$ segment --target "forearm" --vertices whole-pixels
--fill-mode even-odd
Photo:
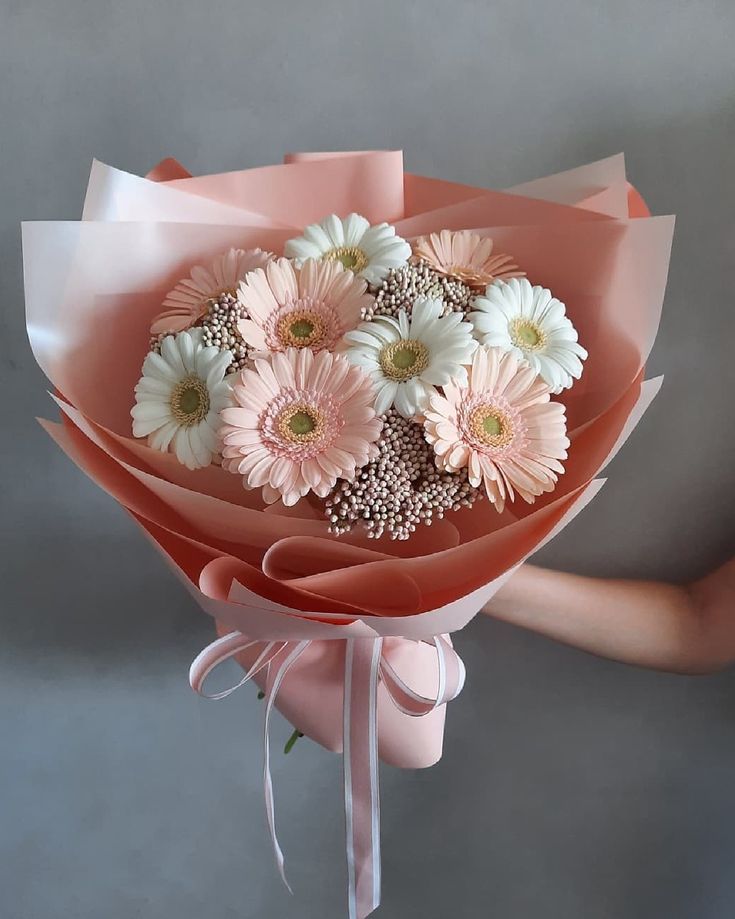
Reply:
[[[684,673],[703,673],[719,669],[735,659],[735,613],[732,609],[732,580],[733,562],[692,586],[682,587],[654,582],[595,579],[549,571],[524,564],[483,610],[491,615],[595,654],[636,665]]]

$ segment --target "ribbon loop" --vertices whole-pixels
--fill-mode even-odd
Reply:
[[[436,697],[429,698],[419,694],[409,687],[397,674],[387,659],[383,656],[380,669],[381,677],[392,701],[401,712],[414,717],[420,717],[430,713],[438,707],[456,698],[464,686],[466,672],[463,662],[446,639],[441,636],[434,636],[433,643],[437,652],[438,684]]]
[[[189,674],[190,687],[205,699],[216,701],[224,699],[247,683],[271,661],[285,646],[285,642],[259,642],[248,639],[240,632],[236,631],[223,636],[204,648],[191,664]],[[264,644],[264,648],[254,663],[239,682],[224,690],[210,694],[204,693],[203,686],[208,676],[220,665],[231,658],[258,644]]]

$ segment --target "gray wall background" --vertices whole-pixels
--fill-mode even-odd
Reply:
[[[679,214],[664,320],[649,370],[668,375],[662,393],[610,471],[609,484],[595,502],[538,560],[585,573],[684,579],[698,575],[733,551],[733,337],[735,9],[730,1],[616,0],[403,2],[188,0],[0,0],[0,179],[2,598],[0,725],[0,914],[6,919],[242,919],[297,916],[307,919],[345,916],[340,762],[305,739],[288,758],[275,754],[276,808],[297,900],[281,889],[267,844],[260,785],[260,707],[249,690],[217,706],[203,704],[187,690],[187,664],[209,637],[211,628],[116,505],[75,470],[32,421],[54,413],[24,336],[19,220],[78,217],[91,157],[143,174],[161,156],[174,154],[195,171],[220,171],[271,162],[290,149],[403,147],[410,170],[499,188],[625,149],[630,173],[657,212]],[[645,672],[601,661],[482,617],[456,639],[471,674],[465,693],[450,709],[445,757],[436,768],[416,774],[383,769],[384,919],[491,917],[495,919],[727,919],[735,911],[735,674],[693,679]],[[278,718],[274,733],[280,745],[290,728]]]

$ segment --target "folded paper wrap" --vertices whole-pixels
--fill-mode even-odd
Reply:
[[[41,422],[74,463],[126,508],[202,608],[214,619],[220,637],[194,666],[191,680],[199,691],[210,668],[233,655],[266,693],[267,713],[274,705],[304,734],[345,757],[351,916],[366,916],[378,903],[377,757],[401,767],[427,767],[441,757],[446,702],[460,690],[464,673],[448,637],[467,623],[522,562],[556,534],[592,499],[603,483],[598,474],[626,440],[659,388],[660,380],[644,381],[644,366],[659,326],[674,219],[651,216],[639,194],[626,180],[622,155],[500,192],[404,173],[400,151],[290,154],[284,164],[196,178],[174,160],[164,160],[145,179],[94,162],[81,221],[25,223],[23,238],[28,333],[35,357],[54,388],[62,422]],[[499,515],[487,501],[419,530],[410,541],[369,540],[357,530],[335,539],[324,517],[305,499],[294,507],[268,506],[217,465],[193,472],[130,436],[130,399],[148,343],[148,327],[165,294],[190,266],[231,247],[260,247],[280,253],[287,238],[328,213],[346,214],[356,210],[373,222],[390,221],[405,239],[442,229],[471,229],[513,255],[531,277],[561,297],[590,355],[581,381],[560,398],[566,407],[571,445],[565,474],[554,491],[529,506],[514,505]],[[266,802],[279,867],[284,862],[274,834],[271,779],[266,769]]]

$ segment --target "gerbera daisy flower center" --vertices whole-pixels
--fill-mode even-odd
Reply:
[[[412,339],[402,339],[395,342],[387,344],[380,350],[379,361],[384,375],[391,380],[402,382],[416,376],[425,370],[429,361],[429,350],[422,342]]]
[[[535,351],[543,349],[546,343],[546,335],[542,329],[535,323],[527,318],[517,317],[512,320],[509,329],[511,340],[516,347],[526,351]]]
[[[280,413],[277,423],[277,428],[286,441],[295,444],[303,444],[312,442],[322,436],[324,429],[324,415],[315,406],[299,403],[288,406]]]
[[[292,336],[298,339],[308,338],[314,332],[314,326],[312,322],[306,319],[301,319],[292,323],[289,330]]]
[[[470,432],[477,441],[487,446],[501,448],[507,445],[514,439],[514,428],[511,420],[508,415],[497,407],[490,404],[482,404],[473,409],[469,416],[468,425]]]
[[[332,261],[335,260],[340,262],[347,269],[356,274],[363,270],[368,264],[368,259],[363,250],[356,246],[340,246],[327,251],[323,256],[324,260]]]
[[[179,381],[172,390],[170,404],[172,415],[180,425],[188,427],[200,423],[206,416],[209,411],[210,405],[209,393],[205,382],[196,376],[189,376]]]
[[[325,318],[314,310],[307,307],[297,308],[290,310],[277,321],[276,328],[278,339],[284,347],[293,347],[300,348],[321,346],[329,330]]]

